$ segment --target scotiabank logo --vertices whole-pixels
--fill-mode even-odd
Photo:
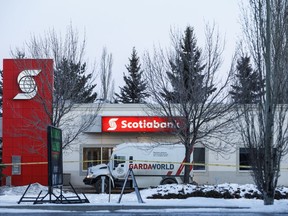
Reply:
[[[116,121],[119,119],[117,118],[111,118],[108,123],[109,123],[109,128],[106,130],[112,131],[117,129],[117,126]]]
[[[31,99],[36,96],[37,92],[37,86],[35,81],[33,77],[38,75],[41,71],[42,70],[24,70],[20,72],[17,78],[17,80],[19,87],[22,92],[17,94],[17,95],[13,98],[17,100],[22,99]]]
[[[178,127],[180,126],[180,121],[176,121],[172,122],[171,120],[169,121],[167,117],[102,117],[102,131],[105,132],[169,132],[174,130]]]

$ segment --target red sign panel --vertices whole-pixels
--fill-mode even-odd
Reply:
[[[180,117],[176,120],[172,121],[172,119],[167,117],[163,117],[139,116],[134,117],[122,116],[104,116],[106,117],[102,117],[102,132],[171,132],[175,130],[176,128],[180,126]]]
[[[3,148],[2,157],[4,165],[14,163],[13,159],[17,158],[17,165],[7,165],[4,170],[4,174],[11,177],[11,184],[16,186],[20,185],[24,185],[36,182],[44,185],[48,184],[47,146],[47,126],[51,124],[52,102],[53,76],[53,60],[49,59],[4,59],[3,64]]]

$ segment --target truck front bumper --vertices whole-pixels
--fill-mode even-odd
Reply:
[[[91,178],[85,177],[83,180],[84,184],[87,185],[92,185],[92,183],[93,179]]]

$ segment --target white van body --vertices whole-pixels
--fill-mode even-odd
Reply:
[[[83,181],[86,184],[96,186],[96,192],[101,192],[101,176],[105,176],[105,180],[112,179],[112,187],[121,186],[130,168],[132,169],[138,186],[140,188],[145,188],[162,184],[183,183],[184,168],[185,148],[183,144],[167,144],[135,143],[124,143],[116,146],[113,150],[110,160],[108,164],[102,164],[90,167],[89,166],[87,175]],[[192,176],[192,166],[190,172],[190,176]],[[191,154],[190,163],[193,159]]]

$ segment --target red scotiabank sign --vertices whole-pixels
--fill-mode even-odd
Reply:
[[[104,116],[106,117],[102,117],[102,132],[172,132],[179,128],[180,124],[180,118],[177,118],[173,120],[170,118],[166,117],[162,117],[140,116]]]
[[[52,100],[53,78],[53,59],[4,59],[3,64],[3,143],[2,162],[7,165],[3,171],[4,175],[10,178],[11,184],[15,186],[24,185],[36,182],[44,185],[48,185],[47,144],[47,126],[52,123],[48,113],[52,114]],[[16,161],[18,165],[13,165]]]

